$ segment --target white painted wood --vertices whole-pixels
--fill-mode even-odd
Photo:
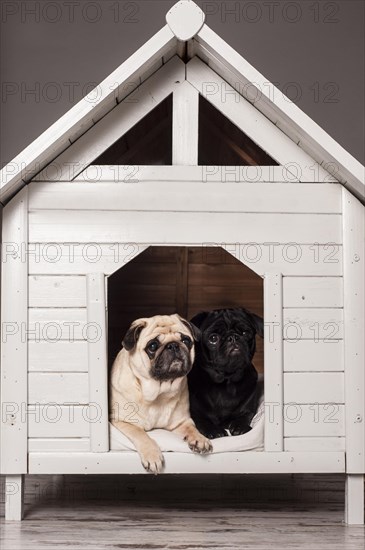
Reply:
[[[321,128],[292,102],[288,101],[285,96],[239,54],[205,24],[195,38],[196,42],[195,49],[197,55],[201,55],[200,45],[204,47],[208,53],[209,57],[215,58],[233,74],[233,80],[237,83],[241,93],[249,97],[254,97],[256,108],[272,121],[283,129],[295,143],[299,143],[304,150],[308,150],[315,160],[322,164],[333,163],[336,169],[336,178],[342,182],[346,182],[347,187],[363,201],[365,196],[364,175],[364,169],[362,165],[336,142]],[[222,78],[227,78],[227,74],[221,74]],[[253,94],[255,87],[258,92]]]
[[[286,340],[284,343],[284,372],[317,371],[344,371],[343,340],[326,340],[314,341],[302,340],[294,341]]]
[[[155,73],[109,113],[58,157],[34,179],[38,181],[46,180],[57,181],[67,181],[74,178],[79,174],[100,155],[162,101],[168,97],[185,78],[185,64],[176,56]]]
[[[288,308],[293,307],[297,308],[302,307],[343,307],[343,282],[342,278],[319,277],[285,277],[283,281],[283,301],[284,307]]]
[[[319,340],[337,340],[343,338],[343,310],[339,308],[284,308],[283,332],[284,339],[289,340],[309,339],[315,342]]]
[[[30,438],[28,442],[28,446],[29,452],[86,452],[90,451],[90,439],[86,438]]]
[[[100,331],[97,327],[88,325],[86,309],[68,308],[70,309],[54,308],[31,308],[29,313],[28,340],[38,342],[44,340],[51,343],[63,340],[70,342],[78,340],[96,339]]]
[[[89,400],[97,409],[100,413],[95,422],[90,422],[90,438],[91,450],[94,452],[105,452],[109,451],[109,420],[108,397],[108,375],[107,352],[107,334],[105,284],[105,276],[101,273],[87,275],[87,318],[89,324],[97,324],[100,329],[100,334],[98,339],[94,341],[88,340],[89,394]]]
[[[78,405],[78,399],[74,404],[66,405],[62,405],[55,403],[51,403],[43,405],[40,404],[28,405],[29,433],[29,438],[55,438],[59,439],[64,438],[83,438],[89,440],[90,430],[90,420],[96,419],[98,412],[96,408],[88,405]]]
[[[345,522],[350,525],[364,525],[364,474],[346,474],[345,499]]]
[[[86,243],[82,244],[69,242],[68,244],[52,244],[32,243],[28,246],[35,252],[29,255],[29,272],[33,275],[85,275],[91,271],[104,273],[110,275],[125,265],[139,254],[145,250],[148,245],[139,244],[130,242],[126,243],[113,243],[105,244]]]
[[[198,134],[199,112],[199,95],[197,90],[185,80],[176,89],[173,94],[173,140],[172,163],[175,165],[198,165]]]
[[[217,109],[274,159],[278,163],[287,167],[291,165],[307,166],[312,163],[311,158],[300,148],[293,141],[254,106],[241,95],[227,82],[205,64],[197,56],[187,63],[187,80]],[[324,180],[324,174],[319,180]]]
[[[59,276],[52,277],[44,276],[29,276],[29,307],[86,307],[86,284],[85,277],[81,276],[69,276],[65,277]]]
[[[37,139],[1,171],[0,201],[4,203],[23,186],[23,178],[28,181],[46,165],[53,161],[56,157],[70,145],[70,141],[80,133],[80,128],[86,129],[115,106],[116,100],[120,101],[137,87],[143,78],[143,73],[148,70],[155,61],[172,51],[176,49],[177,41],[167,24],[149,40],[127,60],[104,80],[97,88],[97,95],[94,90],[84,98]]]
[[[5,521],[18,521],[22,520],[24,511],[24,475],[11,475],[7,474],[5,478]]]
[[[265,274],[264,281],[264,318],[265,322],[264,353],[265,375],[265,418],[264,445],[265,451],[283,451],[283,346],[281,333],[283,304],[282,303],[283,298],[282,289],[282,275],[278,273]]]
[[[115,182],[136,183],[140,181],[165,181],[228,182],[240,182],[255,183],[259,182],[286,183],[296,183],[300,181],[294,176],[283,166],[177,166],[119,165],[112,166],[100,165],[92,165],[88,170],[81,173],[72,181],[77,182],[85,182],[89,184],[91,182]]]
[[[296,404],[286,404],[284,407],[284,437],[337,437],[345,435],[345,406],[334,404],[315,404],[310,405]]]
[[[172,181],[144,181],[132,183],[76,183],[34,182],[30,188],[29,199],[29,210],[95,210],[96,206],[99,210],[178,211],[258,212],[337,214],[342,213],[342,187],[338,184],[302,184],[290,185],[283,183],[266,183],[220,182]],[[198,154],[194,137],[179,131],[177,146],[180,164],[193,161],[193,155]],[[194,132],[193,123],[188,126]]]
[[[31,242],[57,243],[62,242],[73,242],[75,238],[81,243],[105,243],[109,242],[142,243],[148,242],[151,244],[188,242],[192,244],[198,244],[210,242],[223,243],[236,242],[244,236],[245,242],[269,242],[286,243],[290,235],[291,242],[308,244],[316,242],[323,244],[330,242],[341,244],[341,215],[324,215],[304,214],[300,216],[292,214],[233,213],[187,212],[144,212],[138,211],[130,212],[110,211],[106,217],[104,211],[53,211],[43,210],[29,213],[29,234]]]
[[[196,3],[191,0],[180,0],[170,8],[166,15],[166,21],[169,27],[178,40],[183,41],[189,40],[197,34],[204,24],[205,20],[205,14]]]
[[[347,472],[355,474],[365,472],[365,344],[364,336],[365,332],[365,214],[364,207],[348,191],[343,190],[343,223],[344,255],[345,263],[344,267],[345,343],[345,384],[346,392],[345,397],[347,410],[346,433],[347,437],[346,446],[346,457]]]
[[[277,452],[248,452],[220,453],[204,456],[191,453],[165,453],[165,466],[164,473],[168,474],[179,473],[231,473],[319,473],[344,472],[345,468],[344,452]],[[112,451],[108,453],[49,453],[29,453],[29,473],[42,474],[50,473],[54,474],[101,473],[116,473],[137,474],[146,473],[136,452],[120,452]]]
[[[22,247],[28,240],[27,206],[28,198],[28,189],[24,188],[3,210],[3,219],[1,277],[2,284],[1,289],[1,380],[0,385],[2,409],[2,420],[0,424],[0,472],[7,474],[21,474],[27,472],[27,423],[22,412],[22,407],[27,401],[27,343],[22,332],[27,325],[28,287],[27,259],[22,253]]]
[[[288,438],[284,438],[284,451],[296,451],[300,452],[317,451],[322,452],[345,451],[345,437],[292,437]]]
[[[29,403],[34,404],[38,403],[43,404],[55,403],[59,404],[76,403],[84,404],[89,403],[88,374],[84,373],[32,373],[29,373]]]
[[[263,275],[268,272],[279,271],[285,276],[304,275],[308,276],[329,275],[333,276],[342,274],[342,246],[335,246],[335,261],[327,262],[326,259],[328,255],[328,245],[316,245],[313,249],[313,245],[305,245],[293,242],[282,245],[276,243],[270,239],[270,241],[263,243],[248,243],[220,244],[224,249],[242,262],[259,275]],[[317,257],[322,258],[319,262]]]
[[[335,276],[342,275],[342,246],[336,247],[336,263],[323,261],[324,260],[329,254],[327,245],[316,246],[314,251],[313,246],[294,243],[279,245],[271,240],[263,243],[227,243],[210,241],[199,243],[204,246],[221,246],[259,275],[277,269],[287,276],[299,275],[316,276]],[[90,270],[102,272],[109,275],[116,271],[146,249],[150,245],[137,243],[114,243],[96,245],[71,243],[67,245],[59,244],[54,244],[31,243],[31,247],[35,250],[35,254],[31,254],[29,258],[29,274],[64,275],[86,275]],[[185,241],[175,244],[186,245],[192,244]],[[315,260],[318,254],[322,260],[320,261]]]
[[[293,403],[298,404],[312,404],[310,403],[328,404],[332,403],[337,404],[344,404],[344,374],[339,372],[311,373],[284,373],[284,403],[289,404]]]
[[[49,342],[45,341],[28,341],[28,351],[29,363],[28,368],[30,372],[88,372],[87,345],[87,341],[76,341],[72,342],[66,341]]]

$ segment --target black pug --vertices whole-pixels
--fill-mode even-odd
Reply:
[[[257,411],[258,404],[257,373],[252,361],[256,348],[256,333],[263,337],[264,330],[263,319],[243,308],[229,308],[200,313],[191,319],[192,323],[200,329],[202,334],[200,340],[196,345],[196,353],[194,365],[188,376],[191,415],[199,431],[210,439],[227,435],[226,428],[233,435],[243,434],[251,430],[250,424]]]

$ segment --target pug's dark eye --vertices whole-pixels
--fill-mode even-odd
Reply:
[[[192,344],[192,340],[187,336],[182,336],[181,340],[183,344],[184,344],[189,348],[190,348]]]
[[[216,334],[214,333],[210,335],[208,341],[212,344],[216,344],[218,342],[219,338],[220,337]]]
[[[153,353],[154,352],[158,349],[159,345],[157,341],[152,341],[147,345],[147,349],[148,351]]]

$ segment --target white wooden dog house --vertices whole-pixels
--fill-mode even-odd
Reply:
[[[364,313],[364,168],[205,24],[203,11],[192,1],[180,1],[167,13],[167,24],[120,67],[1,171],[2,234],[1,473],[6,474],[7,519],[21,519],[23,474],[143,473],[137,453],[108,451],[107,338],[105,279],[151,245],[201,246],[208,242],[223,247],[263,278],[265,329],[265,451],[212,454],[206,457],[175,453],[167,455],[165,473],[346,473],[346,522],[363,523],[365,454]],[[203,165],[199,160],[199,108],[204,100],[269,158],[262,166],[253,154],[215,127],[209,147],[224,141],[243,161],[234,166]],[[165,100],[171,101],[172,148],[170,165],[134,162],[136,148],[158,147],[166,117],[161,116],[135,143],[120,142],[122,162],[100,162],[103,154]]]

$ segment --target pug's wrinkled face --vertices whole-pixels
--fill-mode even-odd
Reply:
[[[259,317],[242,308],[215,310],[211,312],[199,315],[192,319],[192,322],[197,324],[201,330],[201,340],[200,349],[202,352],[205,360],[204,364],[209,370],[209,365],[213,365],[218,370],[229,374],[250,365],[256,349],[256,332],[263,338],[263,320]]]
[[[123,346],[131,355],[131,365],[137,376],[162,381],[173,380],[187,375],[191,369],[194,359],[194,340],[198,340],[200,332],[196,327],[178,315],[174,314],[138,319],[134,321],[123,340]]]

